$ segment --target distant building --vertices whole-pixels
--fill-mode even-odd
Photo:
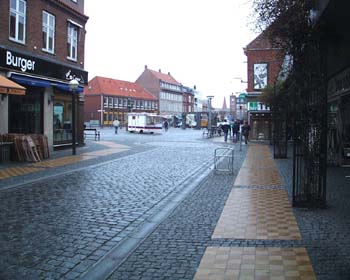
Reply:
[[[271,138],[271,128],[272,124],[270,108],[264,103],[259,101],[259,96],[261,95],[261,91],[268,85],[274,85],[277,76],[281,68],[282,62],[283,64],[284,55],[281,49],[273,47],[263,31],[259,36],[258,36],[243,49],[247,58],[248,87],[247,90],[247,118],[252,129],[251,132],[251,139],[263,139],[267,140]]]
[[[230,113],[232,117],[233,120],[247,121],[247,95],[246,93],[242,93],[237,96],[232,94],[230,97]]]
[[[156,71],[148,69],[147,64],[143,72],[136,81],[136,83],[145,88],[155,96],[159,102],[159,114],[170,117],[175,116],[180,116],[184,113],[193,112],[194,110],[194,103],[195,103],[193,90],[187,87],[185,87],[179,82],[168,72],[168,74],[162,73],[161,70]]]
[[[0,2],[0,75],[3,81],[10,80],[25,88],[25,92],[12,90],[0,82],[0,133],[44,134],[48,137],[49,147],[55,147],[72,143],[72,93],[69,88],[69,81],[75,78],[80,84],[76,93],[82,92],[88,80],[88,73],[84,71],[85,27],[88,18],[84,13],[84,0],[60,0],[56,1],[48,0],[9,0]],[[76,100],[76,139],[79,143],[83,143],[83,101],[78,94],[74,96]]]
[[[104,126],[112,126],[113,120],[117,119],[124,125],[127,121],[127,112],[139,112],[158,113],[158,100],[148,91],[138,84],[131,82],[125,81],[102,77],[94,77],[88,84],[84,92],[85,101],[84,108],[84,119],[85,123],[94,124]]]

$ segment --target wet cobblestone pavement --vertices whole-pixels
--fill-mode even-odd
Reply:
[[[350,194],[350,179],[346,179],[350,172],[347,168],[328,168],[328,208],[323,210],[292,209],[299,228],[301,239],[249,239],[249,235],[242,238],[214,238],[213,234],[231,191],[235,188],[240,192],[249,190],[253,193],[285,189],[291,198],[291,157],[274,161],[283,180],[283,185],[266,183],[259,185],[255,175],[252,186],[234,184],[247,153],[247,146],[243,145],[240,152],[238,144],[223,144],[220,138],[200,140],[200,132],[177,131],[177,133],[153,137],[118,135],[118,143],[131,149],[111,155],[93,142],[94,148],[85,149],[89,154],[99,155],[97,163],[87,160],[40,173],[0,181],[0,279],[106,279],[102,277],[89,278],[87,273],[98,269],[97,265],[109,261],[106,256],[120,247],[123,242],[138,235],[142,237],[143,225],[159,214],[162,218],[159,223],[134,250],[111,270],[108,279],[194,279],[198,279],[275,279],[304,279],[313,279],[312,268],[320,280],[350,279],[350,205],[348,201]],[[211,172],[214,148],[224,145],[235,148],[234,175],[223,172]],[[236,254],[243,262],[240,268],[241,278],[237,276],[237,271],[225,271],[230,277],[206,277],[206,271],[199,268],[202,264],[209,265],[213,253],[217,255],[212,272],[220,274],[225,262],[232,267]],[[175,209],[170,208],[170,216],[161,213],[172,197],[178,202]],[[280,259],[285,257],[287,265],[284,278],[280,271]],[[271,274],[267,274],[265,261],[260,254],[269,255]],[[176,196],[191,185],[196,186],[181,199]],[[245,274],[244,269],[252,269],[255,264],[256,276]],[[287,266],[301,262],[300,271]],[[104,140],[113,142],[115,136],[109,133]],[[257,263],[252,263],[252,250],[256,251]],[[205,180],[195,185],[200,176],[207,176]],[[259,159],[262,163],[267,162],[270,169],[273,163]],[[22,185],[22,180],[32,182]],[[258,161],[251,160],[253,167]],[[275,183],[276,176],[270,176]],[[44,176],[45,180],[40,180],[40,176]],[[6,189],[7,182],[11,186]]]
[[[183,181],[195,176],[199,172],[206,172],[212,163],[214,144],[198,141],[182,142],[177,145],[170,142],[155,142],[141,152],[122,156],[108,162],[82,168],[28,184],[14,188],[3,189],[0,194],[0,279],[76,279],[115,246],[149,216],[153,214],[157,205],[179,187],[183,187]]]

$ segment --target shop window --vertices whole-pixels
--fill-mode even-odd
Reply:
[[[72,106],[70,98],[67,96],[57,94],[59,95],[55,95],[55,100],[53,110],[53,130],[54,144],[59,144],[71,142],[72,138]]]
[[[23,133],[27,134],[31,133],[36,134],[43,134],[43,95],[42,91],[38,90],[34,90],[28,86],[26,95],[22,96],[18,95],[9,95],[9,133]]]

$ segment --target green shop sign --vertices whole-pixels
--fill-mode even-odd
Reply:
[[[252,110],[250,111],[254,110],[258,110],[258,102],[249,102],[248,105],[248,110]]]

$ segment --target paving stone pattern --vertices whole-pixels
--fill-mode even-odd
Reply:
[[[199,168],[212,162],[212,156],[215,145],[199,142],[187,144],[182,142],[177,148],[173,143],[168,145],[160,145],[155,149],[121,158],[104,165],[99,165],[24,186],[20,188],[4,190],[0,192],[0,279],[76,279],[84,272],[134,230],[143,221],[148,217],[156,205],[179,187],[185,179],[195,175]]]

